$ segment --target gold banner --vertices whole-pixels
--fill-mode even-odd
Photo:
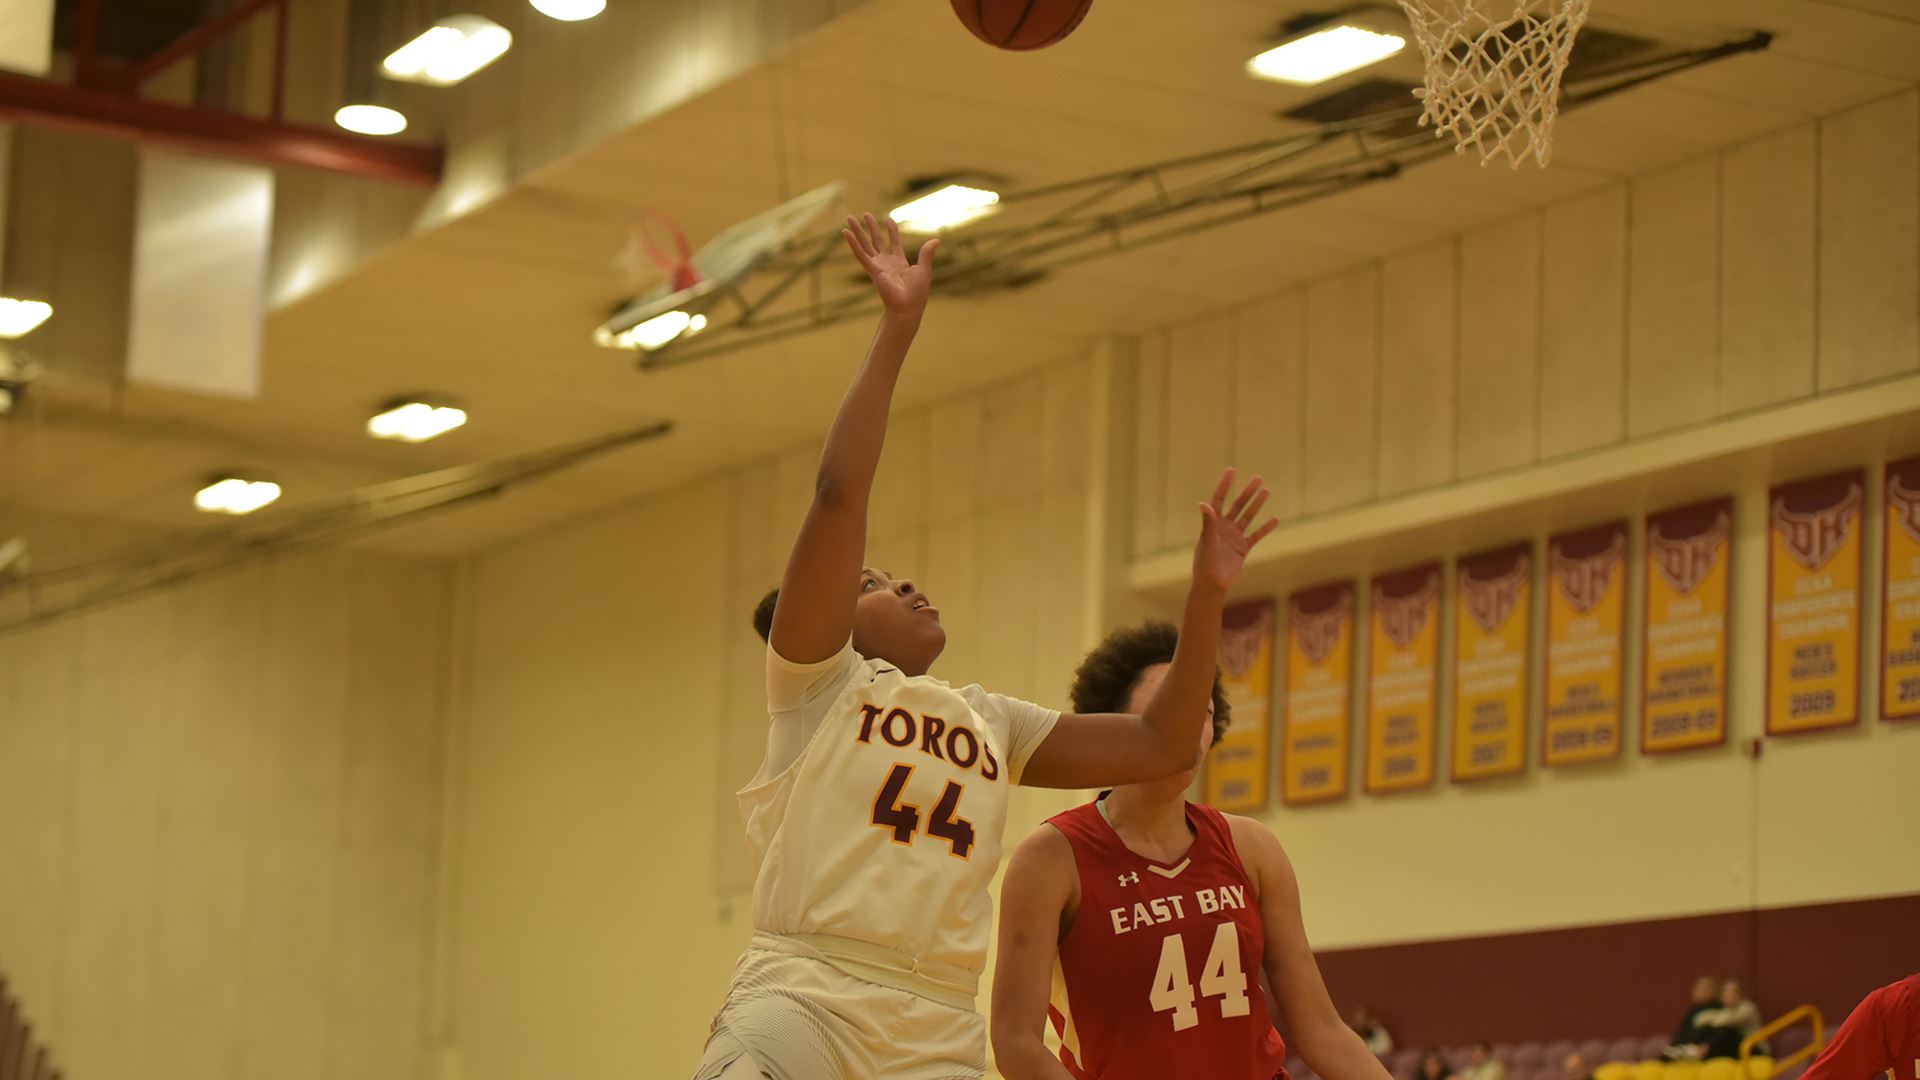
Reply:
[[[1455,669],[1451,750],[1453,779],[1460,782],[1519,772],[1525,767],[1533,565],[1530,545],[1524,544],[1460,560],[1456,570]]]
[[[1850,725],[1858,721],[1859,654],[1864,488],[1862,473],[1855,471],[1774,487],[1770,503],[1767,733],[1782,734]]]
[[[1620,752],[1622,721],[1623,659],[1628,530],[1625,521],[1552,537],[1548,550],[1547,640],[1544,673],[1542,763],[1552,767],[1613,758]]]
[[[1268,770],[1275,643],[1276,604],[1271,598],[1234,605],[1224,612],[1219,652],[1224,688],[1231,715],[1231,725],[1220,742],[1209,753],[1203,781],[1204,802],[1224,812],[1249,813],[1265,809],[1269,798]]]
[[[1285,695],[1282,717],[1282,802],[1288,806],[1343,799],[1349,791],[1350,698],[1353,666],[1355,586],[1349,581],[1295,592],[1288,600]]]
[[[1656,753],[1716,745],[1725,741],[1728,638],[1727,626],[1732,522],[1732,500],[1722,499],[1650,515],[1647,522],[1646,597],[1643,643],[1642,753]]]
[[[1441,591],[1440,566],[1436,563],[1374,579],[1370,593],[1370,652],[1366,722],[1365,784],[1368,792],[1395,792],[1431,785],[1435,767],[1438,644]]]
[[[1882,677],[1881,714],[1887,720],[1920,719],[1920,456],[1888,464],[1885,473],[1886,508],[1885,515]]]

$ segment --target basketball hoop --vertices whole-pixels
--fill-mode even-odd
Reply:
[[[642,252],[668,274],[671,291],[680,292],[691,288],[703,280],[694,263],[693,252],[684,232],[673,218],[661,210],[649,208],[642,211],[633,229],[628,251],[621,260],[632,273],[638,252]],[[648,222],[656,222],[663,228],[677,252],[677,257],[655,242],[648,228]]]
[[[1479,152],[1483,164],[1503,154],[1515,169],[1529,153],[1542,167],[1549,162],[1561,80],[1576,36],[1586,19],[1591,0],[1400,0],[1425,58],[1424,87],[1414,92],[1425,104],[1420,123],[1455,138],[1457,154],[1471,146]]]

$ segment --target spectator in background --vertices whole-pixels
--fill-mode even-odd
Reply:
[[[1507,1073],[1506,1066],[1492,1055],[1490,1043],[1483,1041],[1474,1044],[1471,1051],[1468,1066],[1459,1073],[1460,1080],[1506,1080]]]
[[[1873,991],[1851,1012],[1830,1043],[1806,1070],[1802,1080],[1871,1080],[1890,1070],[1897,1080],[1908,1080],[1909,1062],[1916,1076],[1920,1076],[1920,973]]]
[[[1562,1061],[1563,1080],[1594,1080],[1592,1070],[1583,1055],[1577,1051],[1567,1055]]]
[[[1743,1040],[1762,1025],[1762,1017],[1757,1005],[1745,996],[1743,986],[1738,979],[1726,979],[1720,987],[1720,1008],[1702,1011],[1694,1021],[1700,1037],[1698,1045],[1703,1047],[1699,1056],[1706,1058],[1738,1058]],[[1768,1053],[1763,1042],[1755,1047],[1757,1053]]]
[[[1368,1050],[1377,1056],[1384,1056],[1393,1050],[1394,1044],[1391,1035],[1366,1005],[1355,1008],[1349,1024],[1361,1038]]]
[[[1696,1022],[1702,1014],[1719,1008],[1720,984],[1714,976],[1702,975],[1693,983],[1691,1004],[1673,1036],[1664,1058],[1669,1061],[1698,1060],[1706,1039]]]
[[[1453,1080],[1454,1074],[1445,1057],[1439,1051],[1429,1050],[1422,1058],[1414,1080]]]

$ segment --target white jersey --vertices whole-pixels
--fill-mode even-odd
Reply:
[[[1058,719],[1059,712],[969,686],[958,689],[930,676],[907,676],[886,662],[863,659],[848,646],[832,659],[813,665],[794,665],[768,650],[769,749],[759,774],[738,795],[756,868],[753,911],[755,929],[775,935],[827,935],[859,941],[978,974],[983,970],[992,926],[989,884],[1000,860],[1009,789]]]

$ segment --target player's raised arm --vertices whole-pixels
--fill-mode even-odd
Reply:
[[[1224,470],[1210,500],[1201,504],[1202,528],[1194,553],[1193,573],[1174,656],[1165,680],[1141,714],[1064,714],[1026,764],[1020,783],[1031,786],[1069,788],[1108,786],[1157,780],[1192,767],[1198,756],[1215,678],[1222,608],[1251,548],[1278,525],[1274,518],[1254,527],[1268,494],[1257,475],[1228,507],[1224,504],[1233,487],[1234,470]]]
[[[990,1035],[997,1069],[1008,1080],[1073,1080],[1071,1074],[1046,1046],[1044,1038],[1062,918],[1078,885],[1073,850],[1063,833],[1045,824],[1015,848],[1003,878],[997,952],[990,1013]]]
[[[1228,817],[1236,849],[1258,892],[1265,937],[1264,971],[1280,1016],[1278,1025],[1309,1067],[1324,1080],[1391,1080],[1390,1073],[1359,1036],[1339,1015],[1325,988],[1304,929],[1297,877],[1278,839],[1266,827],[1248,818]]]
[[[776,654],[797,664],[811,664],[833,657],[850,639],[862,568],[868,501],[883,444],[891,400],[901,366],[919,327],[932,284],[932,256],[940,241],[928,240],[913,263],[907,260],[897,224],[866,214],[862,219],[848,218],[842,236],[871,279],[885,307],[878,330],[829,430],[817,475],[813,500],[789,556],[768,640]]]

